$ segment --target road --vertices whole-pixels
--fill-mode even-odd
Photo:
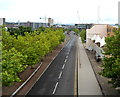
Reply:
[[[77,36],[72,34],[70,39],[68,43],[66,45],[61,51],[58,55],[53,61],[45,72],[32,88],[28,93],[27,95],[29,96],[30,95],[74,95],[75,93],[75,87],[76,83],[75,70],[76,52],[76,45],[77,47],[76,42],[78,37]]]

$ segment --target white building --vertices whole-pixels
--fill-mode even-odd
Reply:
[[[98,25],[94,25],[91,29],[87,29],[86,32],[86,48],[90,50],[92,50],[93,46],[92,42],[93,44],[93,41],[91,40],[94,35],[99,35],[102,39],[103,35],[105,37],[107,37],[107,25],[105,24],[96,24]]]
[[[50,27],[54,24],[54,20],[52,18],[48,18],[48,26]]]
[[[104,37],[108,37],[114,35],[113,30],[114,29],[118,30],[117,29],[117,28],[113,26],[111,26],[107,24],[97,24],[92,27],[90,28],[92,29],[87,29],[86,32],[86,48],[90,50],[93,49],[91,47],[91,43],[93,43],[92,37],[95,35],[99,35],[101,39]]]
[[[0,18],[0,26],[4,24],[5,24],[5,18]]]
[[[91,29],[87,29],[86,32],[86,49],[95,51],[96,53],[96,58],[98,58],[98,56],[103,57],[103,54],[100,52],[104,52],[102,49],[102,47],[106,44],[105,41],[105,37],[108,37],[114,35],[113,30],[114,29],[118,30],[116,29],[118,28],[105,24],[98,24],[94,25]]]

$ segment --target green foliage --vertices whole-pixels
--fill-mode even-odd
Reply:
[[[77,34],[78,36],[80,32],[79,29],[75,28],[72,28],[68,30],[73,31]]]
[[[77,34],[81,33],[80,32],[79,29],[75,28],[72,30]]]
[[[42,26],[38,28],[37,31],[40,32],[44,32],[45,31],[45,27]]]
[[[27,66],[27,65],[22,66],[24,65],[22,65],[25,61],[27,57],[28,56],[23,56],[20,52],[16,52],[18,51],[14,48],[11,49],[7,51],[8,50],[3,50],[2,53],[2,77],[3,75],[2,79],[3,85],[8,86],[12,84],[12,82],[19,82],[20,80],[18,76],[18,73],[23,71]]]
[[[83,30],[80,32],[80,36],[83,43],[85,42],[86,38],[86,32],[87,31]]]
[[[30,26],[28,27],[20,26],[17,28],[11,28],[13,27],[8,28],[8,30],[11,36],[12,35],[16,36],[16,39],[18,35],[20,35],[24,36],[25,34],[23,33],[28,32],[30,32],[28,33],[32,32],[32,27]]]
[[[63,29],[45,28],[41,27],[43,28],[39,28],[39,29],[29,33],[30,32],[24,32],[24,35],[20,34],[17,35],[17,39],[15,35],[11,35],[12,32],[9,32],[3,31],[3,39],[2,43],[3,47],[2,46],[3,50],[2,56],[3,54],[2,60],[3,72],[1,74],[3,77],[3,84],[4,86],[8,86],[12,84],[13,82],[17,82],[21,81],[18,75],[20,71],[21,72],[25,70],[24,69],[28,66],[32,66],[36,64],[37,63],[42,60],[42,58],[50,52],[57,46],[62,42],[64,41],[65,35],[63,33]],[[23,28],[21,26],[21,31],[19,32],[21,32]]]
[[[106,38],[106,41],[107,45],[106,43],[105,55],[109,55],[109,57],[105,57],[103,60],[103,68],[104,68],[101,73],[102,75],[106,77],[111,78],[111,81],[108,81],[113,84],[113,87],[120,87],[120,40],[119,42],[120,38],[120,32],[118,31],[116,31],[114,36]]]
[[[5,25],[1,25],[3,26],[0,26],[0,37],[2,35],[2,31],[6,31]]]
[[[16,38],[15,37],[10,35],[9,32],[3,31],[2,32],[2,41],[3,45],[2,49],[5,50],[7,49],[8,50],[12,48],[13,46],[14,41]]]

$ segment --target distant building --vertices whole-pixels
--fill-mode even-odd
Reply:
[[[82,29],[87,30],[85,29],[89,29],[94,25],[92,24],[75,24],[76,28],[78,28],[81,32]]]
[[[18,27],[18,23],[12,22],[5,22],[6,27],[10,27],[17,28]]]
[[[34,29],[36,29],[42,26],[45,27],[47,27],[45,26],[49,24],[48,23],[44,23],[34,22],[26,21],[28,22],[8,22],[4,23],[6,24],[6,27],[11,27],[16,28],[20,26],[29,27],[30,26]]]
[[[53,26],[54,22],[54,20],[52,18],[48,18],[48,25],[49,27]]]
[[[6,24],[5,23],[5,18],[0,18],[0,25]]]
[[[114,33],[114,30],[118,30],[118,26],[113,26],[107,25],[107,37],[110,37],[114,35],[113,31]]]
[[[29,26],[33,27],[33,22],[28,21],[26,22],[20,22],[19,25],[22,26],[29,27]]]

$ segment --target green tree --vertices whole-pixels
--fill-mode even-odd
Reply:
[[[70,29],[68,30],[70,31],[74,31],[78,36],[80,32],[80,30],[76,28],[72,28]]]
[[[80,36],[83,43],[85,42],[86,38],[86,31],[84,29],[80,32]]]
[[[113,87],[120,87],[120,30],[116,31],[115,30],[115,35],[111,37],[106,38],[106,43],[104,51],[105,49],[105,55],[109,55],[109,57],[105,57],[103,60],[103,68],[104,68],[101,73],[102,75],[106,77],[111,78],[111,81],[108,81],[113,84]]]
[[[29,27],[19,26],[18,28],[14,28],[10,27],[9,26],[8,31],[10,34],[11,35],[17,36],[16,37],[16,39],[18,35],[20,35],[24,36],[25,34],[25,32],[27,32],[31,33],[32,31],[32,27],[30,25]]]
[[[24,35],[20,34],[25,29],[22,27],[18,30],[21,30],[18,32],[17,39],[15,35],[13,35],[9,34],[14,32],[15,31],[9,33],[8,31],[2,30],[2,36],[3,34],[2,40],[2,44],[1,43],[0,45],[2,45],[2,55],[3,55],[2,60],[2,67],[3,65],[2,73],[0,73],[0,77],[1,75],[3,79],[3,85],[8,86],[12,84],[13,82],[17,82],[21,81],[18,75],[20,71],[21,72],[28,66],[32,66],[41,61],[42,58],[50,52],[62,42],[64,41],[65,35],[63,33],[63,29],[45,28],[44,29],[45,30],[40,30],[40,29],[36,31],[36,30],[32,32],[24,32]],[[40,28],[42,29],[44,28]],[[42,31],[44,32],[41,32]]]
[[[13,82],[17,82],[21,81],[19,77],[18,78],[18,73],[23,71],[27,66],[28,65],[23,65],[25,66],[21,65],[26,61],[27,56],[23,56],[20,52],[16,52],[18,51],[14,48],[13,48],[9,50],[3,50],[2,53],[2,73],[0,73],[0,77],[2,74],[2,82],[4,86],[8,86],[12,84]]]
[[[72,30],[77,34],[81,33],[80,32],[79,29],[75,28]]]

